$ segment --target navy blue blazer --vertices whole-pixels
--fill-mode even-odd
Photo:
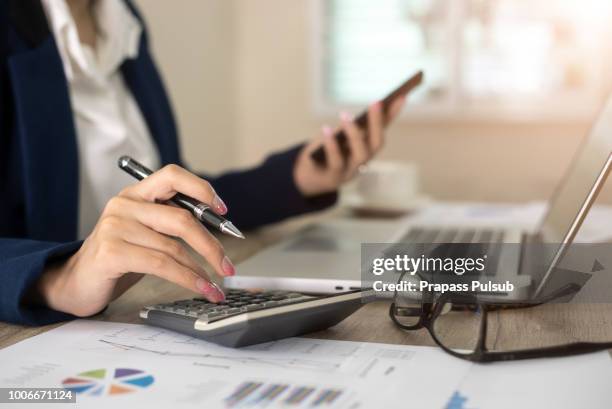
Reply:
[[[0,0],[0,155],[0,321],[37,325],[73,318],[66,314],[24,302],[24,296],[39,277],[46,265],[52,261],[73,254],[82,244],[76,240],[78,213],[78,155],[75,130],[66,80],[58,51],[39,0]],[[205,176],[230,208],[229,218],[242,229],[253,228],[306,212],[322,209],[334,203],[337,195],[329,194],[307,199],[301,195],[294,184],[292,169],[300,146],[270,156],[261,165],[251,169],[227,173],[217,177]],[[137,58],[126,61],[120,68],[126,83],[133,94],[159,151],[162,163],[182,164],[176,127],[169,100],[150,53],[145,32],[142,37]],[[135,15],[140,18],[132,3],[127,2]]]

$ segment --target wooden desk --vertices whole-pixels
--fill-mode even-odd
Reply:
[[[518,348],[550,345],[580,340],[597,341],[612,341],[612,305],[607,304],[571,305],[553,305],[518,311],[504,311],[492,314],[489,331],[489,346],[500,348]],[[342,340],[365,341],[398,344],[421,345],[435,345],[433,341],[426,330],[407,332],[398,329],[392,324],[387,315],[388,303],[378,302],[366,306],[338,325],[328,330],[308,335],[309,337]],[[135,323],[139,321],[138,312],[143,305],[165,302],[194,296],[189,292],[155,277],[147,276],[110,305],[105,312],[94,318],[105,321]],[[309,217],[249,234],[249,239],[242,241],[226,238],[221,238],[231,259],[238,263],[263,248],[282,239],[307,223],[325,216]],[[0,349],[56,327],[63,324],[57,324],[40,327],[29,327],[0,323]],[[472,330],[467,323],[456,320],[449,329],[449,336],[459,339],[472,336]]]

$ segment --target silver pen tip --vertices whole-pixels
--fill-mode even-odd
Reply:
[[[228,233],[236,238],[245,239],[245,237],[243,233],[238,229],[230,222],[228,221],[222,225],[222,232],[224,233]]]

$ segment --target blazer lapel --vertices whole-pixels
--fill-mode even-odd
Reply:
[[[53,37],[48,35],[46,40],[38,46],[9,57],[8,66],[15,107],[15,131],[21,144],[27,228],[28,234],[32,239],[56,241],[71,241],[77,237],[78,210],[78,154],[75,131],[65,76],[59,55]]]

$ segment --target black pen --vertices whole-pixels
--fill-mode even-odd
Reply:
[[[190,211],[199,221],[216,228],[223,233],[242,239],[246,237],[231,222],[210,210],[210,206],[181,193],[178,193],[168,201],[174,204]],[[118,161],[118,167],[138,180],[142,180],[151,175],[152,171],[129,156],[121,156]]]

